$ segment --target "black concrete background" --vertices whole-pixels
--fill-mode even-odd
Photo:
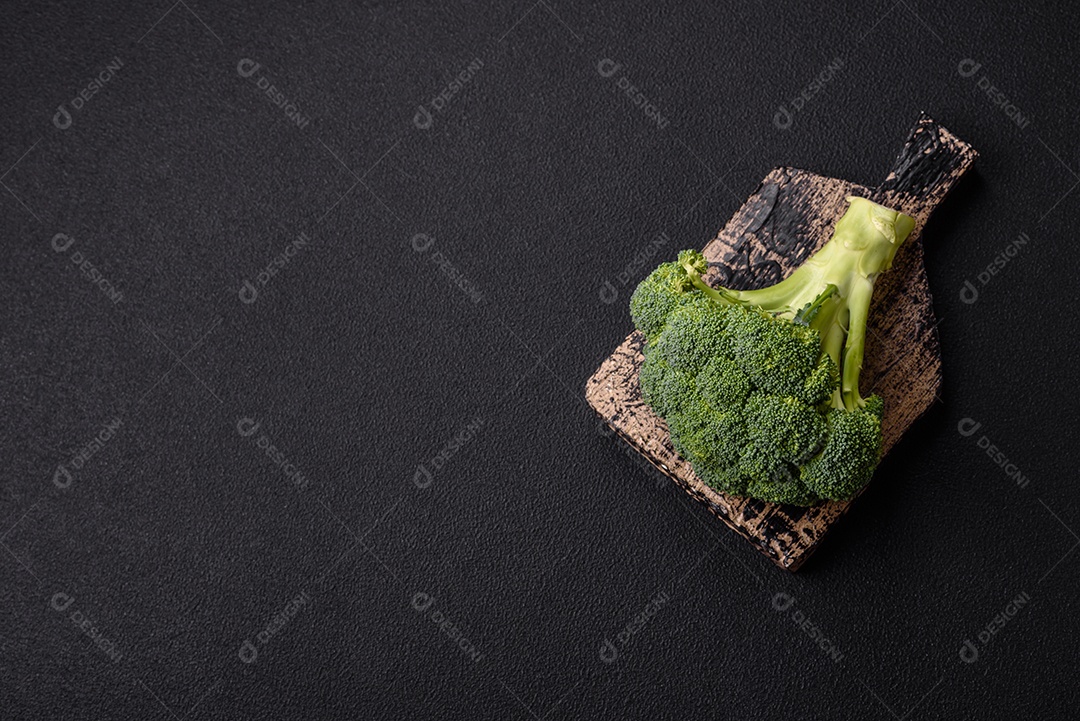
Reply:
[[[1075,485],[1077,143],[1077,11],[1064,2],[997,7],[924,1],[578,6],[558,0],[481,5],[163,1],[139,3],[6,3],[2,12],[2,375],[0,716],[13,719],[456,718],[1067,718],[1075,715],[1080,496]],[[630,329],[625,300],[648,266],[619,274],[663,232],[665,253],[705,244],[772,166],[793,165],[871,185],[879,182],[921,109],[979,149],[978,167],[943,207],[924,236],[946,370],[942,400],[882,465],[870,490],[799,575],[781,572],[668,482],[658,482],[599,429],[583,398],[584,381]],[[287,261],[262,284],[258,274],[284,252]],[[260,80],[288,98],[286,110],[259,89]],[[600,301],[605,280],[620,293],[615,304]],[[632,84],[652,108],[642,107],[620,85]],[[967,280],[980,292],[972,304],[960,296]],[[781,105],[791,113],[790,128],[774,122]],[[1007,252],[996,276],[978,276]]]

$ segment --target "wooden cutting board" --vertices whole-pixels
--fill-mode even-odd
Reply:
[[[775,168],[703,251],[710,264],[707,282],[737,289],[761,288],[777,283],[830,239],[835,222],[845,213],[847,195],[862,196],[912,216],[916,226],[896,256],[893,267],[877,280],[871,309],[860,389],[864,397],[876,393],[884,398],[883,454],[887,454],[905,432],[933,403],[941,383],[941,361],[934,314],[924,266],[922,231],[930,215],[977,158],[975,150],[923,113],[909,135],[886,180],[875,189],[793,168]],[[673,449],[666,425],[642,400],[638,380],[645,337],[635,331],[607,358],[586,385],[587,400],[617,435],[781,567],[794,571],[811,555],[827,532],[854,502],[827,502],[804,508],[726,495],[709,488]]]

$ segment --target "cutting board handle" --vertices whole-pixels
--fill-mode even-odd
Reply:
[[[873,200],[897,208],[915,217],[928,215],[926,211],[937,205],[974,163],[978,153],[969,144],[961,140],[924,112],[912,128],[885,181],[876,189]]]

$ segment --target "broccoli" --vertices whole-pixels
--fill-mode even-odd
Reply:
[[[676,261],[661,264],[636,289],[629,302],[633,322],[647,339],[639,379],[643,399],[668,425],[673,445],[706,484],[721,492],[807,507],[823,499],[850,500],[870,479],[880,457],[883,403],[880,397],[862,398],[858,388],[864,353],[867,319],[875,278],[890,267],[898,249],[914,227],[912,218],[863,198],[848,197],[849,208],[836,225],[831,240],[780,283],[767,288],[742,291],[708,285],[703,278],[709,267],[700,251],[681,251]]]

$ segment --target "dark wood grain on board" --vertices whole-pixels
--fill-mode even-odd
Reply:
[[[876,190],[794,168],[775,168],[703,251],[710,264],[708,282],[740,289],[765,287],[778,282],[824,244],[847,207],[846,196],[860,195],[913,216],[916,226],[895,257],[893,268],[878,279],[871,309],[865,359],[860,385],[864,397],[876,392],[885,400],[883,454],[888,453],[910,426],[933,404],[941,382],[941,360],[932,303],[923,261],[922,230],[933,211],[975,160],[976,151],[923,113],[913,128],[887,178]],[[808,509],[722,494],[708,487],[673,449],[666,425],[642,400],[637,377],[645,338],[635,331],[607,358],[587,383],[587,400],[610,428],[655,466],[781,567],[795,571],[813,552],[831,526],[850,508],[852,502],[823,502]]]

